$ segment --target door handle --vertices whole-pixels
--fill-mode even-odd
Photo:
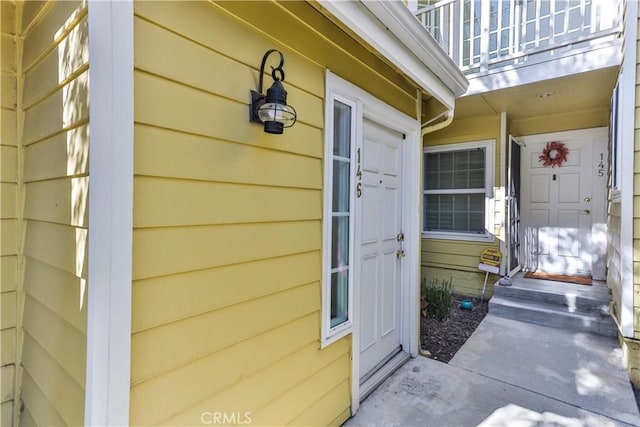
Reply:
[[[404,250],[397,250],[396,252],[396,256],[398,259],[403,258],[405,257],[405,253]]]
[[[588,209],[583,209],[585,210],[581,211],[581,213],[587,215],[591,213],[592,212]]]

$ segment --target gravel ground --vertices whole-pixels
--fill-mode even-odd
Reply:
[[[481,305],[480,299],[456,294],[453,294],[452,304],[452,308],[450,316],[441,321],[434,318],[422,317],[421,322],[421,341],[422,349],[431,353],[431,358],[446,363],[450,361],[458,350],[473,333],[488,311],[488,301],[485,300]],[[465,299],[471,300],[473,304],[472,311],[460,309],[460,302]]]

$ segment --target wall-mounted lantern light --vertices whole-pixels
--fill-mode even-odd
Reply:
[[[264,124],[264,132],[275,134],[282,134],[284,129],[292,126],[296,123],[297,115],[295,109],[291,106],[287,104],[287,93],[282,83],[285,79],[284,69],[283,71],[284,58],[282,53],[276,49],[272,49],[267,51],[263,57],[260,70],[259,85],[258,92],[251,90],[250,122],[255,123]],[[269,55],[276,52],[280,55],[280,64],[276,67],[272,67],[271,75],[274,81],[270,88],[266,90],[266,95],[262,95],[263,87],[263,80],[265,63]]]

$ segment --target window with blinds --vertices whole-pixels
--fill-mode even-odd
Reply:
[[[423,204],[424,208],[423,231],[427,233],[447,234],[484,236],[488,234],[487,199],[492,178],[493,151],[491,141],[425,148],[424,157],[424,183]]]

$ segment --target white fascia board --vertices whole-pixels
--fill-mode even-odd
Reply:
[[[129,423],[131,348],[133,191],[133,0],[107,2],[95,0],[89,2],[88,11],[90,75],[90,128],[89,241],[87,333],[85,401],[84,425],[125,426]]]
[[[402,2],[373,1],[369,2],[318,0],[318,3],[412,79],[424,90],[450,109],[454,108],[455,98],[465,93],[468,83],[465,77],[455,64]]]
[[[619,66],[622,60],[621,43],[619,39],[595,48],[590,47],[576,50],[563,57],[556,57],[537,62],[531,61],[520,66],[508,66],[491,71],[487,74],[481,74],[476,77],[468,75],[469,87],[464,96],[468,96],[506,88],[516,86],[565,77],[586,72]]]

